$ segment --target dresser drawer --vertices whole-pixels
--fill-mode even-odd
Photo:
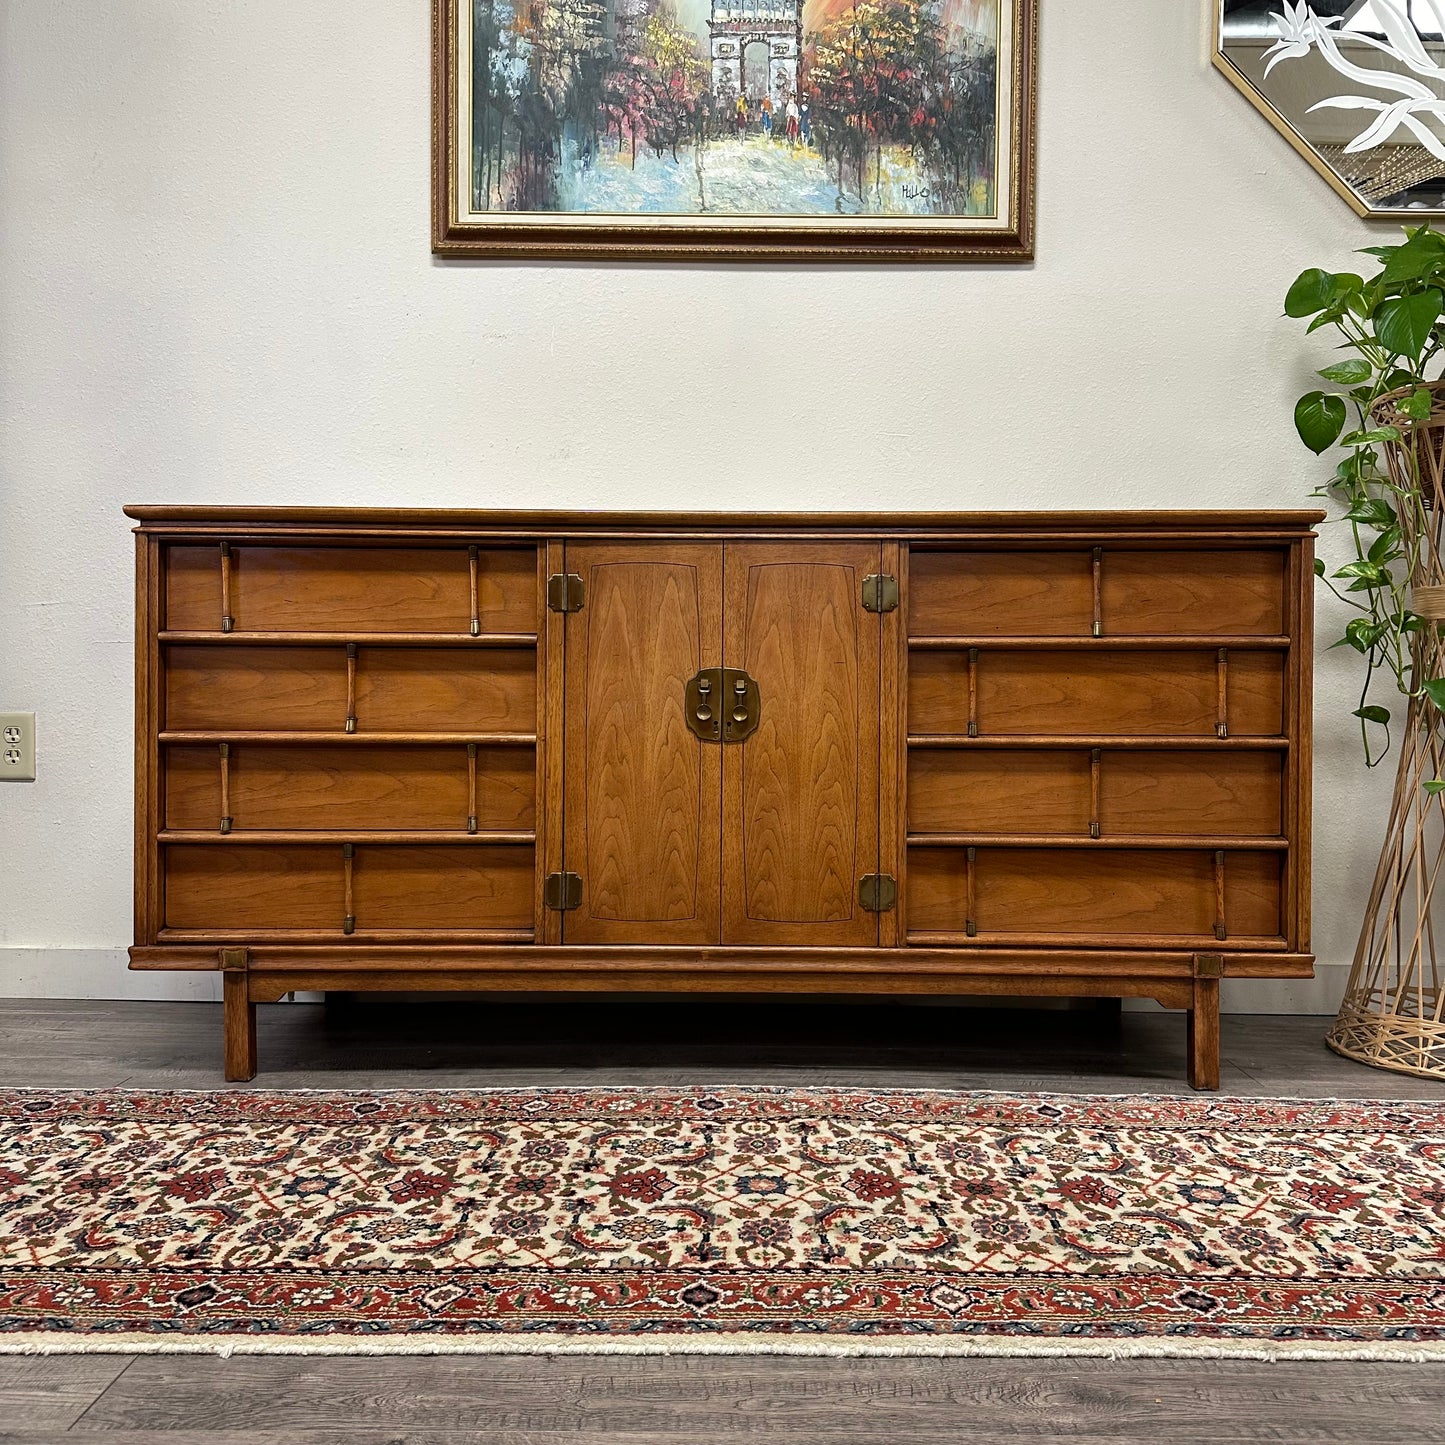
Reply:
[[[230,817],[232,830],[412,830],[465,831],[472,816],[479,831],[531,830],[535,825],[535,750],[531,747],[477,747],[474,780],[466,746],[371,746],[359,743],[343,745],[230,744],[224,764],[217,745],[172,745],[164,751],[164,827],[175,830],[219,830],[221,816]],[[228,805],[222,808],[223,767]]]
[[[534,889],[533,850],[530,846],[356,845],[349,861],[339,844],[268,846],[230,840],[210,844],[166,844],[165,926],[168,930],[217,934],[241,929],[275,933],[314,931],[360,940],[369,935],[504,931],[515,934],[532,930]],[[349,903],[354,927],[349,936],[343,931]]]
[[[911,638],[1074,637],[1101,636],[1277,636],[1285,634],[1289,552],[1282,548],[1141,550],[1118,545],[1096,549],[910,551],[908,629]]]
[[[467,547],[435,548],[234,544],[223,559],[220,547],[173,544],[166,551],[164,628],[171,631],[220,632],[228,616],[236,632],[439,633],[469,635],[474,620],[481,633],[535,632],[539,621],[536,549],[477,549],[475,560]]]
[[[1096,765],[1089,750],[977,748],[960,747],[910,751],[907,782],[908,830],[914,834],[1087,835],[1096,823],[1101,837],[1209,835],[1272,838],[1281,836],[1286,761],[1281,751],[1219,749],[1190,751],[1100,749]]]
[[[354,671],[354,699],[349,697],[347,651],[342,647],[268,646],[219,642],[205,645],[171,644],[166,651],[166,730],[252,731],[261,729],[342,732],[354,701],[355,732],[534,732],[536,723],[536,652],[527,648],[486,649],[357,647]]]
[[[1230,852],[1223,859],[1223,917],[1219,911],[1220,881],[1215,853],[1196,849],[1161,850],[1091,847],[1048,849],[980,846],[976,848],[911,847],[908,854],[907,923],[909,933],[966,935],[971,921],[979,938],[991,941],[1044,937],[1126,941],[1159,938],[1212,946],[1230,939],[1273,940],[1281,937],[1282,857],[1278,853]],[[1215,930],[1221,920],[1225,926],[1223,940]]]
[[[980,736],[1216,736],[1220,715],[1220,667],[1215,650],[1014,649],[1004,644],[979,649],[972,688],[966,651],[915,652],[910,659],[908,698],[909,734],[967,736],[971,720]],[[1233,650],[1228,653],[1223,711],[1230,736],[1279,736],[1283,726],[1284,658],[1277,652]]]

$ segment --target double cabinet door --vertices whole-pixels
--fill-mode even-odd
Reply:
[[[583,606],[564,619],[563,868],[581,879],[580,903],[562,915],[562,941],[569,944],[877,946],[880,915],[863,906],[859,883],[880,870],[881,616],[863,608],[863,582],[881,569],[879,542],[710,543],[649,541],[566,544],[565,570],[583,579]]]

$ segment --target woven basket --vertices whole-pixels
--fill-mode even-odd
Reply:
[[[1445,873],[1445,796],[1428,792],[1425,783],[1445,776],[1445,717],[1429,700],[1412,699],[1408,708],[1387,831],[1344,998],[1326,1042],[1336,1052],[1371,1065],[1417,1076],[1445,1079],[1445,998],[1435,924],[1437,912],[1445,908],[1445,888],[1437,902],[1437,887]],[[1397,487],[1420,490],[1421,506],[1401,509],[1402,528],[1411,551],[1418,544],[1418,560],[1411,577],[1412,609],[1427,623],[1412,639],[1412,689],[1445,673],[1445,465],[1445,381],[1430,386],[1436,400],[1429,419],[1416,422],[1399,414],[1398,403],[1416,388],[1385,395],[1372,408],[1376,423],[1398,427],[1404,439],[1384,446],[1386,464]]]

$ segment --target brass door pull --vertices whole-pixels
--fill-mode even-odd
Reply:
[[[755,730],[759,722],[760,696],[757,683],[745,672],[739,669],[710,668],[701,671],[687,682],[685,698],[686,721],[691,731],[704,742],[740,743]],[[731,708],[720,721],[719,708],[727,705],[719,699],[731,697]]]

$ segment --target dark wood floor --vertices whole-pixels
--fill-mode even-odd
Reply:
[[[754,1439],[801,1445],[936,1445],[954,1441],[1075,1440],[1122,1445],[1195,1442],[1439,1442],[1445,1439],[1445,1366],[1183,1361],[554,1357],[232,1358],[146,1357],[0,1357],[0,1445],[55,1441],[174,1445],[384,1445],[560,1445],[560,1441],[648,1445]],[[772,1082],[1111,1092],[1183,1092],[1183,1019],[1174,1015],[766,1002],[385,1003],[369,999],[352,1007],[282,1006],[261,1009],[261,1087]],[[189,1088],[219,1086],[219,1007],[0,1000],[0,1085]],[[1338,1059],[1322,1046],[1323,1019],[1226,1017],[1222,1088],[1230,1094],[1445,1099],[1445,1085],[1377,1072]]]

